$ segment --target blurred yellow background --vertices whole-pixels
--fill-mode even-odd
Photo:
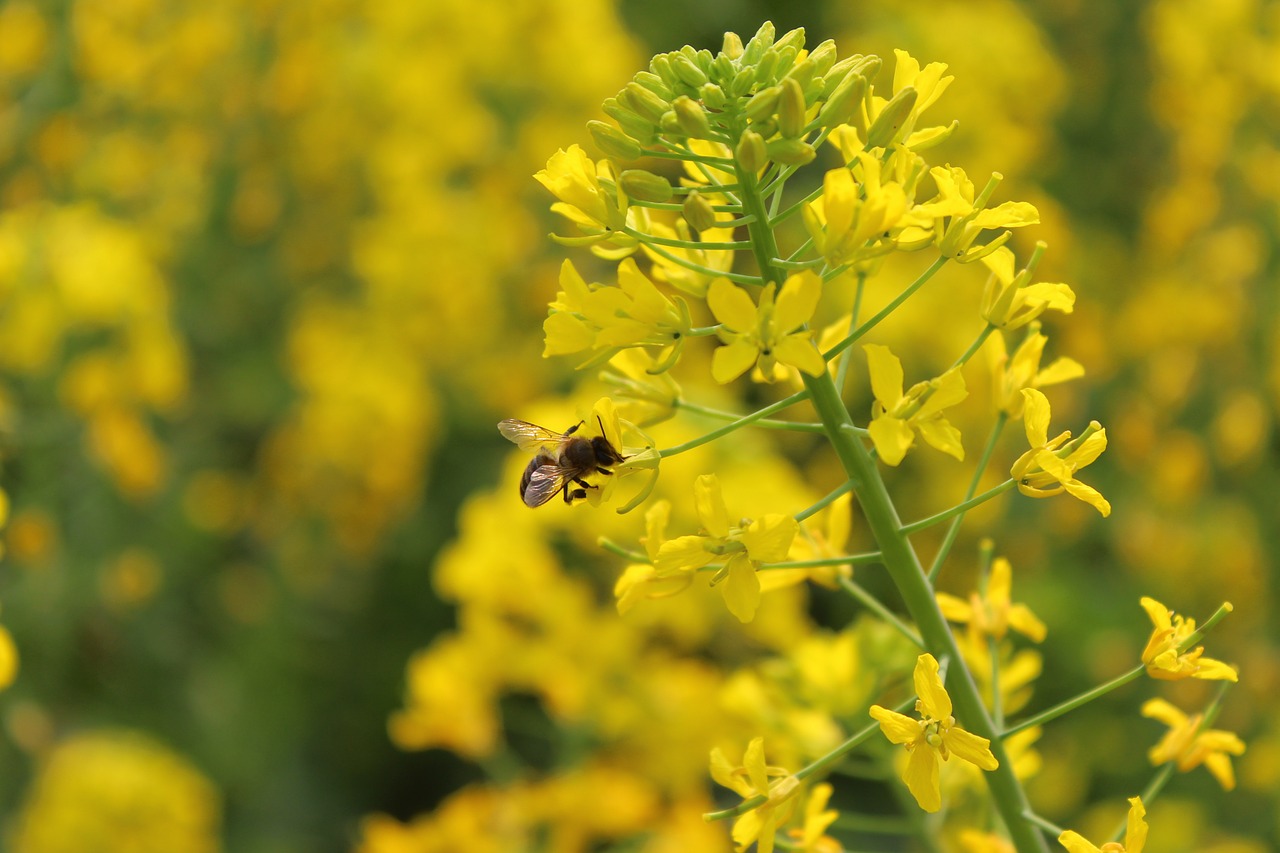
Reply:
[[[1001,196],[1035,202],[1050,249],[1038,277],[1071,283],[1080,301],[1053,341],[1089,372],[1054,400],[1055,423],[1104,422],[1112,440],[1092,479],[1116,509],[1105,522],[1078,502],[1008,499],[975,515],[955,552],[972,565],[979,534],[990,533],[1018,570],[1017,591],[1049,625],[1037,709],[1130,668],[1150,628],[1136,601],[1144,593],[1201,619],[1226,599],[1237,609],[1212,637],[1212,652],[1242,671],[1217,724],[1246,738],[1237,791],[1225,795],[1203,771],[1178,777],[1151,811],[1154,850],[1263,851],[1280,847],[1280,660],[1276,633],[1280,382],[1280,3],[1256,0],[873,2],[674,2],[251,0],[0,0],[0,484],[7,494],[0,618],[16,644],[21,670],[0,699],[0,846],[17,851],[544,851],[729,849],[725,831],[697,817],[715,804],[706,776],[707,748],[769,732],[799,761],[841,739],[837,723],[863,712],[876,686],[849,655],[902,653],[867,624],[841,632],[853,611],[821,590],[788,589],[745,628],[699,597],[617,616],[611,593],[621,562],[593,545],[601,532],[633,542],[640,519],[559,506],[530,514],[514,494],[523,462],[492,426],[503,416],[568,425],[600,389],[573,385],[571,359],[543,360],[541,325],[564,252],[544,236],[558,226],[533,175],[556,149],[591,142],[584,125],[655,51],[718,46],[726,29],[750,36],[765,18],[854,52],[945,62],[957,79],[935,111],[961,124],[935,161],[1005,175]],[[1148,686],[1111,695],[1043,735],[1033,801],[1059,821],[1101,802],[1103,824],[1150,778],[1145,753],[1162,732],[1136,714]],[[663,489],[682,496],[695,475],[717,467],[729,495],[764,489],[784,513],[828,491],[823,461],[745,434],[723,448],[663,466]],[[897,329],[904,358],[948,362],[973,331],[941,323],[952,305],[944,289],[911,305]],[[898,477],[905,507],[923,514],[939,509],[923,482],[961,490],[970,473],[929,458]],[[1181,683],[1171,694],[1191,708],[1210,693]],[[685,441],[705,425],[680,421],[663,436]]]

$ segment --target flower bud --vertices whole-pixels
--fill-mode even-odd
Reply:
[[[682,95],[671,103],[681,132],[692,138],[706,139],[711,137],[711,128],[707,114],[702,105],[687,96]]]
[[[668,54],[659,54],[654,56],[650,63],[650,70],[664,82],[669,88],[678,85],[679,78],[672,67]]]
[[[720,86],[713,83],[709,83],[702,86],[699,90],[700,99],[707,109],[719,111],[724,109],[727,103],[727,99],[723,90]]]
[[[748,103],[744,111],[748,119],[752,121],[762,121],[765,117],[773,115],[778,106],[782,96],[782,86],[773,86],[756,93]]]
[[[664,100],[669,100],[674,97],[674,93],[664,80],[656,74],[646,71],[641,71],[634,76],[633,80],[637,83],[655,94],[660,98]]]
[[[735,149],[735,157],[739,165],[745,170],[751,173],[756,173],[767,164],[767,150],[763,137],[755,131],[747,130],[742,135]]]
[[[804,133],[806,114],[805,96],[801,85],[793,76],[784,79],[780,87],[781,91],[778,107],[778,122],[779,132],[785,137],[792,139],[799,137]]]
[[[802,93],[810,84],[814,80],[818,66],[809,58],[807,58],[793,67],[787,75],[787,79],[794,79],[800,84]]]
[[[682,208],[683,216],[691,228],[698,232],[707,231],[717,226],[715,212],[710,202],[696,190],[692,190],[688,194]]]
[[[642,201],[655,202],[660,203],[669,201],[673,195],[673,190],[666,178],[645,170],[634,169],[623,171],[619,178],[619,184],[628,197]]]
[[[817,76],[825,76],[837,60],[837,50],[833,40],[829,39],[816,46],[809,54],[809,59],[814,62]]]
[[[754,36],[750,39],[746,47],[740,64],[745,67],[757,64],[766,50],[773,46],[775,35],[775,27],[771,21],[765,21]]]
[[[894,142],[905,125],[909,118],[918,98],[918,94],[914,87],[908,86],[899,91],[883,108],[867,132],[867,143],[870,148],[886,148]]]
[[[669,103],[648,89],[633,81],[626,86],[618,95],[618,99],[625,105],[644,119],[655,125],[659,124],[663,115],[669,108]]]
[[[798,51],[803,48],[805,40],[805,31],[803,27],[798,27],[789,31],[775,42],[773,46],[780,50],[790,48]]]
[[[615,98],[610,98],[605,100],[602,107],[604,112],[616,121],[625,135],[630,137],[642,145],[648,144],[654,140],[654,131],[653,124],[642,118]]]
[[[786,165],[804,165],[812,161],[816,156],[816,152],[813,147],[798,138],[788,139],[784,138],[772,141],[766,147],[768,159]]]
[[[639,158],[642,152],[641,146],[634,140],[612,125],[598,120],[594,120],[587,123],[587,127],[598,149],[608,157],[629,161]]]
[[[849,74],[835,89],[819,111],[818,123],[822,127],[831,128],[849,122],[862,103],[866,90],[866,78],[859,74]]]
[[[732,97],[737,98],[743,97],[746,93],[750,91],[756,80],[755,69],[748,67],[744,67],[737,72],[729,83],[729,92]]]
[[[671,55],[671,66],[673,70],[683,83],[695,89],[709,82],[707,75],[690,57],[680,52]]]
[[[744,50],[744,46],[738,34],[731,32],[725,32],[721,52],[731,60],[740,58]]]

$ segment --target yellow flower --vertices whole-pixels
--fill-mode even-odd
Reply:
[[[1062,356],[1043,369],[1040,365],[1047,337],[1040,333],[1038,324],[1033,324],[1030,332],[1010,357],[1007,353],[1003,336],[995,333],[989,350],[992,367],[995,404],[998,411],[1003,411],[1013,418],[1021,418],[1024,408],[1024,399],[1020,392],[1025,388],[1041,388],[1078,378],[1084,375],[1084,368],[1072,359]]]
[[[834,501],[824,512],[825,524],[822,529],[814,529],[811,519],[805,526],[805,535],[796,539],[794,559],[811,559],[834,558],[847,555],[847,543],[851,530],[853,493],[846,493]],[[851,563],[803,568],[772,569],[762,574],[762,588],[765,592],[798,584],[808,580],[831,589],[839,589],[839,578],[852,578],[853,570]]]
[[[757,853],[772,853],[777,829],[789,819],[796,803],[795,796],[800,786],[800,782],[783,768],[765,765],[763,738],[757,737],[750,742],[745,752],[742,765],[735,767],[718,747],[711,751],[710,772],[716,782],[735,791],[746,800],[762,795],[768,798],[762,805],[738,817],[732,829],[732,837],[740,852],[753,842],[757,843]]]
[[[1236,786],[1230,755],[1243,755],[1246,746],[1236,734],[1225,730],[1201,729],[1204,719],[1203,714],[1188,715],[1163,699],[1156,698],[1147,701],[1141,708],[1142,715],[1165,723],[1170,729],[1155,747],[1149,751],[1150,761],[1156,766],[1173,761],[1180,772],[1186,772],[1203,764],[1217,780],[1224,790],[1232,790]]]
[[[993,832],[982,832],[971,828],[961,829],[959,836],[959,843],[966,853],[1016,853],[1016,848],[1009,840]]]
[[[855,156],[861,179],[860,184],[848,167],[826,172],[821,200],[805,205],[802,211],[804,222],[818,252],[825,257],[832,267],[885,253],[893,248],[892,233],[898,228],[909,208],[907,193],[897,182],[881,182],[881,161],[869,153],[860,151]]]
[[[1032,497],[1043,498],[1066,492],[1094,507],[1104,518],[1110,514],[1110,504],[1098,491],[1074,478],[1075,472],[1093,462],[1107,447],[1106,431],[1094,420],[1085,433],[1065,455],[1059,455],[1071,437],[1070,431],[1064,431],[1050,441],[1048,434],[1051,411],[1047,398],[1038,389],[1026,388],[1021,391],[1024,401],[1024,424],[1030,448],[1012,465],[1011,476],[1017,480],[1019,492]]]
[[[1011,565],[1005,557],[994,559],[984,596],[972,591],[967,601],[945,593],[937,593],[936,598],[944,617],[950,621],[968,625],[971,632],[981,638],[990,637],[1002,641],[1010,628],[1035,642],[1042,642],[1046,634],[1046,627],[1025,604],[1011,603]]]
[[[650,564],[633,564],[628,566],[615,584],[614,591],[619,615],[625,615],[641,600],[668,598],[690,587],[693,577],[692,572],[659,576],[653,564],[657,561],[660,547],[665,540],[665,533],[670,514],[670,503],[664,499],[653,503],[645,513],[646,536],[641,539],[650,560]]]
[[[1072,830],[1064,831],[1058,838],[1060,844],[1071,853],[1141,853],[1145,845],[1148,829],[1145,820],[1145,809],[1139,797],[1129,798],[1130,805],[1124,843],[1106,842],[1100,847],[1094,845]]]
[[[642,247],[653,263],[652,274],[655,279],[665,282],[675,288],[698,298],[704,298],[713,275],[695,270],[683,265],[680,261],[724,274],[731,270],[735,256],[735,251],[664,246],[661,254],[647,243]],[[690,227],[684,217],[674,221],[674,230],[656,221],[649,224],[648,233],[660,238],[674,239],[686,242],[698,241],[708,243],[728,242],[733,240],[734,228],[713,228],[699,232],[696,237],[692,236]]]
[[[806,802],[803,827],[791,829],[788,834],[793,841],[787,849],[807,853],[840,853],[843,849],[839,842],[825,834],[826,830],[839,816],[836,810],[826,808],[834,787],[828,783],[821,783],[813,787]]]
[[[674,364],[691,323],[687,306],[682,299],[670,300],[639,270],[634,260],[627,258],[618,265],[618,287],[587,284],[570,261],[566,260],[561,267],[560,281],[561,289],[550,306],[550,313],[544,322],[545,344],[543,357],[588,351],[594,356],[583,365],[608,359],[622,349],[632,347],[660,347],[665,351],[660,368],[665,370]]]
[[[1015,274],[1013,252],[1005,247],[1001,247],[981,259],[991,272],[982,301],[981,317],[1001,329],[1016,329],[1034,320],[1044,312],[1051,309],[1067,314],[1073,311],[1075,295],[1071,288],[1063,283],[1030,283],[1030,269],[1023,269]]]
[[[665,421],[674,416],[676,406],[681,398],[681,388],[668,372],[660,371],[660,365],[645,349],[632,348],[623,350],[610,359],[599,375],[600,380],[615,386],[610,395],[618,405],[620,415],[642,428]]]
[[[881,731],[892,743],[905,745],[909,753],[909,759],[903,774],[904,781],[921,808],[929,812],[937,812],[941,806],[939,778],[941,761],[947,760],[952,754],[989,772],[999,766],[990,749],[990,741],[972,734],[957,725],[952,713],[952,703],[938,674],[939,666],[935,658],[927,653],[918,657],[914,675],[915,688],[918,696],[916,710],[923,718],[918,720],[877,705],[871,706],[870,715],[880,723]]]
[[[934,235],[944,256],[966,262],[980,259],[1000,248],[1009,236],[1009,231],[984,245],[969,251],[983,230],[1029,226],[1039,222],[1038,212],[1033,205],[1023,202],[1005,202],[994,208],[986,209],[986,197],[975,198],[974,186],[962,168],[951,166],[930,168],[938,193],[931,201],[916,206],[911,213],[914,218],[933,220]]]
[[[962,461],[964,454],[959,431],[942,416],[942,410],[957,404],[968,395],[960,371],[953,369],[934,379],[916,384],[903,394],[903,369],[900,361],[887,347],[879,345],[865,345],[871,385],[875,400],[869,432],[879,457],[888,465],[897,466],[914,442],[914,434],[918,433],[931,446]]]
[[[1142,654],[1142,660],[1150,676],[1163,680],[1178,680],[1189,678],[1237,682],[1238,678],[1236,670],[1224,662],[1202,656],[1204,650],[1202,646],[1180,651],[1181,646],[1196,632],[1196,620],[1186,618],[1167,609],[1163,604],[1149,597],[1143,597],[1140,602],[1153,623],[1154,629]]]
[[[803,328],[812,317],[821,295],[821,279],[810,270],[788,277],[775,299],[776,284],[765,285],[757,307],[746,292],[722,277],[712,282],[707,293],[708,305],[721,326],[718,335],[725,345],[715,350],[711,373],[717,382],[729,383],[756,364],[766,379],[772,378],[775,362],[790,365],[812,376],[820,375],[826,365],[814,342],[811,332]]]
[[[799,526],[792,516],[770,513],[757,520],[742,519],[736,525],[731,523],[717,476],[711,474],[698,477],[694,487],[696,509],[706,534],[689,535],[662,542],[653,561],[656,577],[665,578],[695,571],[720,557],[729,557],[713,578],[711,583],[720,585],[727,608],[742,622],[751,622],[760,599],[761,585],[757,571],[760,562],[778,562],[786,559]]]
[[[638,246],[638,241],[620,232],[628,221],[628,199],[617,181],[612,164],[607,159],[594,164],[579,145],[574,144],[567,150],[560,149],[549,159],[546,168],[536,173],[533,177],[559,199],[550,209],[564,216],[577,226],[584,236],[575,238],[552,235],[557,242],[566,245],[593,245],[606,244],[622,256],[632,253]]]

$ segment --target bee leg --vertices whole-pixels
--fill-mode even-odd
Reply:
[[[596,471],[602,474],[611,475],[613,472],[609,469],[604,468],[596,465]]]

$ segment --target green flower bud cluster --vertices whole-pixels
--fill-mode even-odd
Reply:
[[[627,160],[637,159],[648,148],[678,146],[694,139],[725,144],[746,170],[757,171],[771,162],[794,166],[804,165],[816,157],[811,133],[848,123],[867,135],[865,102],[871,90],[869,82],[881,68],[879,57],[855,55],[839,61],[834,43],[829,40],[808,51],[804,49],[804,31],[797,28],[776,39],[773,23],[766,23],[744,46],[737,34],[727,33],[720,53],[688,47],[658,55],[615,96],[604,103],[604,110],[618,125],[595,121],[588,126],[598,146],[609,156]],[[888,145],[914,105],[914,92],[902,92],[896,100],[902,108],[886,110],[876,119],[874,130],[879,145]]]

